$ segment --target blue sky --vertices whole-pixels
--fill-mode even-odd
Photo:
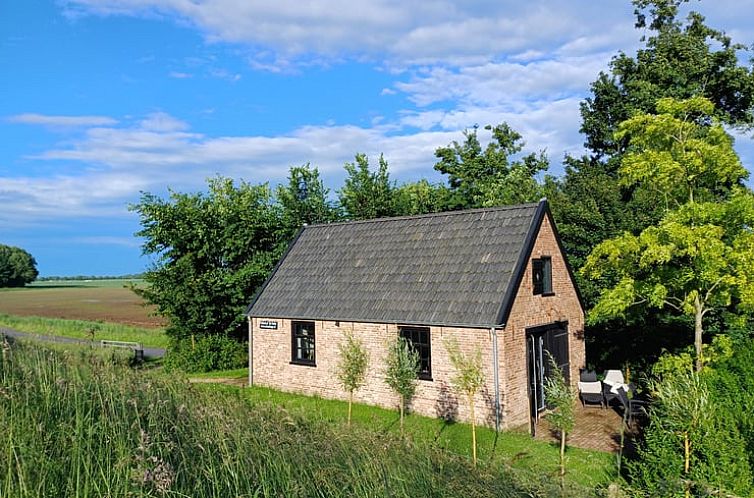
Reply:
[[[433,150],[460,138],[464,128],[506,121],[524,135],[528,150],[547,149],[553,174],[561,174],[563,153],[582,153],[578,104],[588,93],[589,84],[619,50],[632,52],[641,44],[629,1],[477,0],[462,1],[328,0],[258,2],[250,0],[27,0],[0,2],[0,136],[0,243],[21,246],[35,255],[42,275],[119,274],[141,272],[150,261],[140,255],[137,217],[126,208],[143,190],[164,195],[168,187],[181,191],[200,191],[206,178],[219,174],[253,182],[283,182],[289,167],[309,162],[319,168],[328,186],[336,189],[343,180],[343,164],[360,151],[374,157],[384,152],[395,180],[435,179]],[[754,43],[754,0],[692,3],[714,27],[726,30],[737,42]],[[737,148],[750,172],[754,163],[754,147],[750,135],[737,136]]]

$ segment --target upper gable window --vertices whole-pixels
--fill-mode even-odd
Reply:
[[[552,280],[552,270],[551,257],[547,256],[532,260],[533,293],[535,295],[553,295]]]

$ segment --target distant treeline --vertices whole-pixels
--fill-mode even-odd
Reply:
[[[87,275],[65,276],[50,276],[40,277],[35,280],[43,282],[46,281],[59,281],[63,280],[68,281],[103,280],[124,280],[143,279],[143,273],[139,273],[137,274],[128,274],[116,276],[103,276]]]

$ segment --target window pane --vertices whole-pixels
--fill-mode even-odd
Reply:
[[[542,287],[543,293],[552,293],[552,273],[551,258],[542,258]]]
[[[292,322],[292,353],[291,357],[293,362],[299,362],[315,364],[315,329],[314,322]]]
[[[537,295],[543,293],[543,261],[540,259],[533,259],[532,264],[533,294]]]
[[[431,380],[431,357],[430,334],[430,329],[426,327],[400,327],[399,332],[400,336],[406,339],[414,350],[418,353],[420,361],[419,374],[419,378],[427,380]]]

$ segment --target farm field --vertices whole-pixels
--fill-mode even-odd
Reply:
[[[143,300],[126,287],[130,283],[139,284],[138,280],[119,280],[63,281],[54,281],[38,282],[28,287],[16,289],[0,289],[0,313],[18,316],[26,316],[108,322],[144,328],[159,328],[165,325],[161,317],[153,316],[154,308],[144,305]]]

